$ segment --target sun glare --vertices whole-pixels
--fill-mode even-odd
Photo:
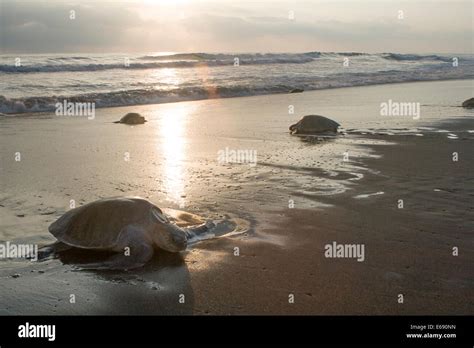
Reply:
[[[174,203],[181,207],[185,206],[185,182],[186,176],[184,163],[187,155],[186,128],[188,123],[187,120],[192,109],[187,103],[183,104],[172,103],[159,110],[162,116],[159,129],[158,146],[161,151],[163,160],[163,188],[166,194],[166,200]]]

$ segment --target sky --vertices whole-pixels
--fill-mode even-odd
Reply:
[[[145,52],[304,52],[308,51],[430,53],[473,53],[473,0],[276,0],[186,0],[74,1],[52,0],[0,0],[0,53],[122,53]]]

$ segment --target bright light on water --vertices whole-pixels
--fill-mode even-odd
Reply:
[[[182,207],[185,202],[185,184],[186,180],[185,163],[187,155],[187,141],[185,136],[187,133],[186,128],[188,124],[188,116],[192,111],[192,107],[186,102],[181,104],[170,104],[164,109],[160,109],[161,117],[158,130],[158,147],[162,154],[163,165],[163,172],[160,174],[163,179],[163,188],[166,194],[166,199]]]

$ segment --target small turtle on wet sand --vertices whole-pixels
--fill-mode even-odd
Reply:
[[[49,248],[53,251],[66,250],[71,247],[75,248],[102,251],[110,251],[118,253],[101,263],[88,263],[79,267],[86,269],[116,269],[125,270],[141,267],[153,257],[155,247],[171,252],[178,252],[186,249],[188,240],[197,234],[207,231],[215,225],[211,221],[205,223],[193,214],[185,213],[180,216],[180,221],[170,218],[159,208],[147,200],[136,197],[126,197],[124,198],[115,198],[101,199],[70,210],[49,226],[49,231],[59,240]],[[124,253],[127,249],[130,253]]]
[[[119,121],[113,122],[115,123],[119,123],[126,124],[130,125],[143,124],[146,122],[145,118],[138,113],[127,113],[126,115],[122,117]]]
[[[306,115],[299,121],[295,124],[291,125],[289,128],[291,134],[318,134],[333,133],[337,133],[337,130],[340,125],[339,123],[323,116],[315,115]]]

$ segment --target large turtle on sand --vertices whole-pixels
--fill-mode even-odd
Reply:
[[[314,134],[333,133],[337,133],[337,129],[340,125],[340,124],[330,119],[323,116],[315,115],[306,115],[299,121],[295,124],[291,125],[289,128],[291,134]]]
[[[155,247],[171,252],[177,252],[187,249],[187,240],[197,233],[202,233],[215,225],[211,222],[205,223],[194,214],[182,213],[178,220],[169,217],[159,208],[147,200],[136,197],[126,197],[124,198],[115,198],[101,199],[70,210],[49,226],[49,230],[59,241],[53,246],[60,250],[62,246],[101,251],[110,251],[118,253],[102,263],[91,263],[80,266],[85,269],[116,269],[125,270],[141,267],[153,257]]]
[[[147,122],[144,117],[137,113],[127,113],[126,115],[122,117],[119,121],[113,122],[115,123],[119,123],[126,124],[130,125],[143,124],[146,122]]]

